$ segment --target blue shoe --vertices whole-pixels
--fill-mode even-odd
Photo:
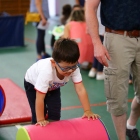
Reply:
[[[51,57],[49,54],[45,54],[47,55],[43,55],[42,58],[43,59]]]

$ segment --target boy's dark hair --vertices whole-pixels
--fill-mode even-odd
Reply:
[[[59,39],[55,42],[52,54],[52,58],[57,62],[59,63],[61,62],[74,63],[78,61],[80,55],[79,48],[76,42],[73,40],[66,38],[68,39],[62,38]]]

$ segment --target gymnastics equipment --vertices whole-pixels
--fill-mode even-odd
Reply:
[[[1,85],[0,86],[0,116],[1,116],[5,108],[6,100],[5,93]]]
[[[23,90],[13,82],[9,79],[0,79],[0,84],[2,88],[3,86],[3,89],[5,92],[6,103],[5,108],[3,111],[3,113],[0,118],[0,126],[2,125],[14,123],[24,122],[31,121],[31,112],[27,98],[24,90]]]
[[[6,103],[5,108],[3,111],[3,113],[0,118],[0,127],[4,125],[9,125],[16,123],[26,123],[31,121],[31,111],[26,95],[25,91],[22,89],[12,81],[10,79],[6,78],[7,79],[0,79],[0,84],[3,89],[5,92]],[[46,120],[48,116],[46,114]],[[1,104],[1,100],[0,102]]]
[[[100,119],[92,120],[91,117],[89,121],[87,118],[74,118],[76,119],[63,120],[54,122],[50,122],[49,124],[44,127],[42,127],[39,125],[29,125],[22,127],[21,126],[17,132],[16,140],[110,140],[109,135],[105,126],[101,120]]]

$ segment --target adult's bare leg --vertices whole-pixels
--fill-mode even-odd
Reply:
[[[135,126],[138,119],[139,119],[140,115],[140,104],[138,103],[137,102],[136,97],[134,97],[134,98],[131,105],[131,112],[128,120],[128,124],[132,126]]]
[[[112,118],[116,131],[117,135],[119,140],[126,140],[126,125],[127,117],[127,113],[124,114],[120,116],[116,116],[112,114],[111,113]]]

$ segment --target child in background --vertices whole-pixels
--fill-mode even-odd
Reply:
[[[73,11],[80,10],[82,9],[82,6],[78,5],[74,5],[72,8],[71,14]],[[66,23],[70,22],[71,18],[71,16],[68,17],[70,18],[68,18]]]
[[[63,6],[62,11],[62,15],[60,19],[62,24],[65,25],[67,21],[67,20],[69,17],[71,13],[72,9],[70,4],[67,4]]]
[[[65,85],[69,80],[70,76],[73,82],[80,101],[83,107],[84,113],[83,117],[88,117],[89,120],[91,116],[94,120],[95,119],[100,116],[91,112],[90,106],[87,93],[85,88],[82,82],[82,78],[80,72],[78,60],[80,55],[78,46],[76,42],[72,40],[68,39],[65,39],[61,38],[63,39],[58,39],[55,43],[52,55],[52,58],[48,58],[40,60],[31,66],[27,71],[25,77],[24,84],[26,92],[27,97],[29,102],[32,114],[32,123],[37,125],[38,124],[42,126],[45,126],[50,122],[45,120],[45,117],[48,109],[48,118],[49,120],[53,120],[55,121],[60,120],[61,104],[60,91],[60,87]]]
[[[78,5],[74,5],[72,8],[72,11],[78,10],[82,9],[82,6]]]
[[[62,16],[60,18],[60,24],[63,25],[65,25],[67,23],[72,10],[72,8],[70,4],[65,4],[62,8]],[[52,50],[55,42],[55,37],[53,34],[51,38],[51,43],[50,44],[52,48]],[[56,25],[59,26],[60,26],[60,25]]]
[[[63,37],[66,38],[68,38],[75,39],[79,47],[80,53],[80,55],[79,60],[78,60],[81,65],[82,68],[84,69],[88,69],[88,66],[93,63],[93,56],[94,52],[93,47],[92,40],[89,34],[86,33],[86,30],[87,26],[85,21],[85,17],[84,10],[82,9],[78,10],[74,10],[71,14],[70,18],[70,22],[65,25],[64,33]],[[85,64],[86,61],[86,66]]]
[[[62,11],[62,15],[60,19],[61,23],[61,25],[65,25],[66,24],[70,21],[70,15],[72,11],[76,10],[80,10],[82,7],[79,5],[74,5],[71,10],[71,5],[67,4],[63,6]],[[51,40],[51,44],[50,44],[53,50],[53,48],[55,40],[55,36],[53,35],[52,34]],[[59,26],[60,26],[60,25],[56,25]]]

